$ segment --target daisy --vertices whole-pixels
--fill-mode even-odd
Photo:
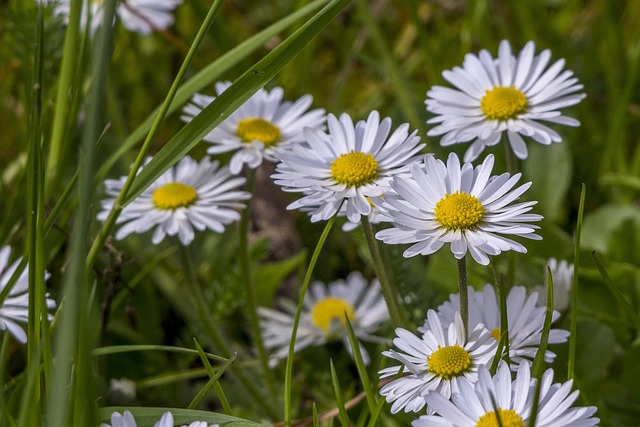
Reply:
[[[162,31],[167,29],[175,21],[172,12],[183,0],[123,0],[118,2],[116,14],[126,29],[143,35],[147,35],[154,31]],[[90,18],[91,22],[91,34],[95,33],[98,28],[102,25],[105,2],[104,0],[93,0],[89,2],[91,9],[89,18],[87,11],[83,8],[81,19],[81,24],[84,28]],[[68,22],[71,0],[58,0],[54,9],[54,14],[63,15]]]
[[[477,383],[473,386],[467,383],[461,384],[459,392],[454,393],[451,400],[436,393],[429,393],[426,397],[429,407],[436,411],[437,415],[425,415],[412,422],[413,427],[447,426],[454,427],[526,426],[531,418],[537,380],[530,377],[530,368],[527,362],[521,363],[516,378],[512,383],[509,367],[502,360],[493,379],[486,366],[480,367]],[[541,381],[541,390],[535,423],[536,427],[589,427],[598,425],[600,419],[592,417],[598,409],[594,406],[584,407],[572,407],[579,395],[579,390],[571,393],[572,379],[564,383],[552,383],[554,371],[549,368],[543,375]],[[497,407],[500,424],[498,424],[495,405]]]
[[[445,327],[434,310],[429,310],[427,314],[428,330],[421,338],[402,328],[396,329],[397,337],[392,341],[402,352],[391,350],[383,352],[385,356],[400,361],[402,365],[385,368],[379,372],[382,378],[395,376],[400,372],[409,372],[409,374],[393,380],[382,387],[380,394],[386,397],[387,402],[393,402],[391,412],[396,413],[403,409],[407,412],[419,412],[425,405],[426,401],[424,397],[428,391],[436,391],[448,399],[453,392],[457,392],[461,384],[467,382],[474,383],[477,378],[478,367],[490,363],[497,348],[497,342],[491,338],[490,332],[483,325],[477,325],[468,337],[458,312],[453,323]]]
[[[27,342],[27,334],[18,323],[28,323],[29,301],[28,289],[29,285],[28,272],[28,265],[19,275],[16,281],[3,302],[0,303],[0,330],[6,330],[14,336],[16,340],[23,344]],[[10,265],[8,265],[12,250],[9,246],[4,246],[0,251],[0,293],[2,293],[21,262],[22,258],[19,258]],[[46,304],[48,309],[52,309],[56,307],[56,303],[46,294]],[[45,280],[49,277],[49,273],[45,273]],[[54,319],[49,313],[49,320]]]
[[[525,253],[526,249],[523,245],[502,235],[514,235],[536,240],[542,239],[533,232],[539,227],[525,223],[543,219],[540,215],[526,214],[537,202],[531,201],[508,205],[520,197],[530,186],[530,182],[513,189],[520,177],[519,173],[511,176],[507,173],[497,176],[490,176],[495,159],[491,154],[475,170],[469,162],[461,167],[457,154],[451,153],[446,164],[430,155],[425,156],[425,164],[410,164],[411,178],[391,180],[392,192],[383,196],[382,206],[395,227],[379,231],[375,237],[389,244],[415,243],[404,252],[404,256],[428,255],[438,250],[446,243],[450,244],[451,250],[457,259],[463,258],[468,251],[476,262],[486,266],[489,262],[489,255],[498,255],[503,251],[510,250]]]
[[[559,261],[554,258],[550,258],[544,270],[545,283],[547,283],[547,267],[551,272],[554,289],[554,309],[562,312],[568,308],[570,304],[570,293],[573,281],[574,269],[574,265],[564,260]],[[546,308],[547,300],[547,295],[546,286],[539,285],[533,288],[541,295],[537,304]]]
[[[357,338],[367,341],[381,341],[378,337],[372,335],[389,317],[388,309],[380,291],[380,286],[376,278],[369,285],[360,272],[352,272],[346,279],[333,282],[326,286],[321,282],[314,282],[305,296],[295,346],[296,352],[313,345],[319,346],[331,341],[341,340],[351,354],[351,349],[346,328],[346,317],[350,321]],[[287,358],[292,333],[296,307],[293,301],[282,301],[283,311],[260,307],[258,313],[261,319],[261,326],[265,345],[275,359]],[[365,363],[369,363],[369,355],[361,344],[360,350]]]
[[[293,102],[283,100],[284,92],[282,88],[277,87],[269,91],[261,89],[213,130],[203,138],[213,145],[207,150],[210,155],[236,151],[229,162],[232,174],[239,174],[245,163],[252,170],[261,165],[264,159],[274,162],[278,161],[280,152],[293,143],[304,142],[303,128],[323,129],[325,121],[325,111],[321,109],[307,111],[312,102],[312,95],[306,95]],[[192,103],[184,107],[181,119],[186,122],[190,121],[216,98],[196,93],[192,99]],[[225,82],[214,85],[218,96],[232,84]]]
[[[544,145],[562,141],[560,135],[542,122],[554,123],[569,126],[579,126],[579,122],[575,119],[561,115],[560,109],[577,104],[586,96],[582,93],[576,93],[583,88],[570,70],[563,71],[565,59],[560,59],[547,68],[551,55],[548,49],[535,56],[534,42],[528,42],[516,57],[512,53],[510,43],[502,40],[499,47],[498,58],[494,59],[486,50],[481,50],[479,55],[467,54],[462,66],[443,72],[443,77],[457,89],[435,86],[427,92],[426,109],[437,116],[427,122],[439,124],[428,132],[428,136],[444,135],[439,143],[443,146],[473,141],[463,158],[465,162],[474,161],[486,147],[497,144],[505,132],[513,152],[519,159],[526,159],[528,152],[522,136],[529,137]]]
[[[512,362],[511,367],[514,372],[524,359],[533,360],[540,344],[546,311],[546,307],[541,307],[536,304],[539,296],[538,292],[532,292],[527,296],[526,288],[519,286],[515,286],[509,292],[506,299],[509,337],[509,356]],[[482,291],[476,291],[472,287],[468,287],[469,309],[469,329],[481,323],[490,330],[493,338],[498,342],[501,337],[500,305],[493,286],[487,283]],[[459,294],[451,294],[449,300],[438,307],[437,311],[443,325],[453,324],[456,312],[460,310],[460,303]],[[569,331],[552,328],[549,333],[549,343],[554,344],[566,342],[569,336]],[[552,362],[556,355],[548,349],[545,353],[545,362]],[[426,333],[430,324],[426,320],[424,326],[418,330]],[[560,312],[553,312],[552,322],[558,320]]]
[[[246,207],[241,201],[250,198],[250,194],[236,189],[245,183],[245,178],[231,176],[228,167],[219,168],[219,162],[212,162],[207,156],[199,162],[186,155],[177,165],[169,169],[135,199],[123,209],[117,223],[124,224],[115,235],[116,239],[122,239],[132,233],[143,233],[155,227],[152,239],[153,244],[159,244],[167,235],[172,236],[177,235],[183,245],[189,245],[194,237],[194,229],[201,230],[209,229],[222,234],[225,225],[241,219],[237,210]],[[105,180],[106,193],[112,197],[101,202],[103,211],[98,214],[98,220],[105,221],[127,178],[126,176],[116,180]]]
[[[99,427],[137,427],[136,420],[130,411],[126,411],[122,414],[115,412],[111,414],[111,424],[102,423]],[[172,412],[165,412],[159,420],[154,425],[154,427],[174,427],[174,420]],[[206,421],[196,421],[180,426],[183,427],[219,427],[219,424],[213,424],[209,425]]]
[[[292,146],[290,152],[281,154],[281,161],[276,168],[276,173],[272,176],[277,184],[283,186],[284,191],[301,192],[305,195],[288,206],[288,210],[305,207],[314,207],[311,216],[311,222],[326,220],[335,215],[344,201],[348,220],[352,222],[359,222],[361,215],[370,215],[371,205],[368,199],[378,197],[390,189],[389,182],[393,176],[406,170],[406,165],[414,160],[414,156],[424,147],[415,131],[409,135],[409,124],[402,124],[391,134],[391,119],[386,118],[381,121],[377,111],[372,111],[366,121],[359,121],[355,126],[350,116],[343,113],[339,119],[330,114],[328,118],[328,133],[315,129],[305,129],[305,137],[308,144]]]

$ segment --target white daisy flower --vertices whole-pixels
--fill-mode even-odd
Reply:
[[[339,119],[330,114],[327,119],[328,133],[315,129],[305,129],[305,137],[308,144],[292,146],[290,151],[281,155],[281,161],[276,168],[276,173],[272,176],[277,184],[283,186],[284,191],[302,192],[304,196],[288,206],[288,210],[308,206],[314,207],[311,217],[312,222],[328,219],[335,215],[344,200],[346,208],[346,215],[350,222],[358,222],[361,215],[370,215],[371,205],[368,199],[378,197],[390,189],[389,182],[393,176],[406,170],[406,165],[414,160],[414,156],[424,147],[415,131],[409,135],[409,124],[401,124],[390,136],[391,118],[386,118],[381,121],[377,111],[372,111],[366,121],[359,121],[355,126],[349,115],[343,113]]]
[[[261,89],[213,130],[203,138],[213,145],[207,149],[209,154],[218,154],[232,151],[236,151],[229,162],[232,174],[239,174],[244,164],[253,170],[261,165],[264,159],[274,162],[279,161],[279,153],[293,143],[300,143],[304,141],[303,128],[324,129],[325,111],[321,109],[307,111],[312,102],[312,95],[306,95],[293,102],[283,100],[284,92],[282,88],[276,87],[270,91]],[[184,107],[181,119],[186,122],[190,121],[216,98],[196,93],[192,99],[192,103]],[[232,84],[225,82],[214,85],[218,96]]]
[[[115,412],[111,415],[111,424],[102,423],[99,427],[137,427],[136,420],[130,411],[126,411],[122,414]],[[154,427],[174,427],[174,420],[172,412],[165,412],[159,420],[154,425]],[[195,421],[188,424],[181,425],[181,427],[220,427],[219,424],[209,424],[204,421]]]
[[[548,283],[547,278],[547,267],[550,269],[552,277],[554,289],[554,309],[561,312],[567,309],[570,305],[570,296],[574,272],[574,265],[564,260],[559,261],[554,258],[550,258],[544,270],[545,283]],[[538,301],[539,306],[546,307],[547,301],[547,292],[546,287],[549,285],[541,286],[539,285],[533,288],[541,295]]]
[[[219,163],[206,157],[199,162],[186,155],[173,167],[169,169],[135,199],[123,209],[118,219],[117,224],[124,224],[115,235],[116,239],[122,239],[132,233],[143,233],[155,227],[152,239],[153,244],[159,244],[167,235],[172,236],[177,235],[183,245],[189,245],[194,237],[194,228],[201,231],[207,229],[222,233],[225,225],[241,219],[238,210],[246,206],[240,201],[250,199],[250,193],[236,189],[245,183],[245,178],[232,176],[227,166],[219,168]],[[122,176],[119,180],[105,180],[106,193],[112,197],[101,202],[103,211],[98,214],[98,220],[105,221],[127,178]]]
[[[515,371],[520,363],[526,359],[533,360],[541,342],[542,332],[546,312],[546,308],[536,305],[539,295],[536,291],[527,296],[527,288],[520,286],[515,286],[509,292],[506,299],[509,336],[509,356],[511,360],[511,368]],[[477,291],[468,286],[469,316],[469,329],[481,324],[490,330],[493,338],[499,341],[501,337],[500,305],[493,286],[487,283],[482,291]],[[447,326],[454,321],[456,312],[460,310],[459,294],[450,294],[450,299],[439,306],[437,310],[443,325]],[[566,342],[569,336],[569,331],[558,329],[551,329],[549,333],[549,343],[554,344]],[[551,363],[557,355],[548,349],[545,353],[545,361]],[[426,332],[430,326],[427,320],[419,331]],[[552,322],[557,320],[560,315],[557,311],[553,313]]]
[[[542,220],[542,216],[535,214],[526,214],[538,202],[530,201],[510,205],[530,187],[530,182],[513,189],[520,177],[519,173],[511,176],[507,173],[497,176],[490,176],[495,159],[491,154],[475,170],[469,162],[461,167],[457,154],[451,153],[446,164],[430,155],[425,156],[425,164],[413,163],[410,167],[411,177],[407,179],[392,179],[391,186],[394,191],[384,195],[382,205],[395,227],[379,231],[375,237],[389,244],[415,243],[404,252],[404,256],[428,255],[440,249],[445,243],[449,243],[455,258],[462,259],[468,251],[476,262],[486,266],[489,262],[488,254],[494,256],[508,250],[526,253],[524,245],[501,235],[515,235],[537,240],[542,238],[534,233],[539,227],[525,223]]]
[[[367,217],[371,225],[372,224],[379,224],[384,216],[384,211],[380,208],[379,204],[377,205],[371,201],[371,198],[367,198],[371,206],[371,210]],[[352,231],[361,225],[361,221],[353,222],[348,219],[343,225],[342,228],[343,231],[348,232]],[[346,206],[343,205],[338,214],[338,216],[346,216]]]
[[[319,346],[331,341],[341,340],[350,354],[351,349],[346,328],[346,317],[350,321],[357,338],[366,341],[381,341],[378,337],[372,335],[389,317],[388,309],[380,291],[380,285],[376,278],[369,285],[360,272],[352,272],[346,279],[333,282],[327,286],[321,282],[314,282],[305,296],[295,346],[296,352],[313,345]],[[294,301],[281,301],[284,312],[262,307],[258,308],[265,347],[271,351],[275,359],[287,358],[296,309]],[[360,350],[364,360],[368,365],[370,358],[364,347],[360,344]]]
[[[481,50],[479,55],[467,54],[462,66],[443,72],[443,77],[457,89],[436,86],[428,91],[426,103],[429,112],[437,115],[427,122],[439,124],[428,132],[428,136],[444,135],[439,143],[443,146],[473,141],[463,158],[465,162],[474,161],[485,147],[497,144],[506,132],[512,150],[519,159],[526,159],[528,152],[522,136],[530,137],[537,142],[547,145],[561,141],[560,135],[542,122],[554,123],[569,126],[579,126],[579,122],[575,119],[561,115],[560,109],[579,103],[586,95],[578,92],[583,88],[570,70],[563,71],[565,59],[560,59],[547,68],[551,55],[548,49],[535,56],[534,42],[528,42],[516,57],[512,54],[509,42],[503,41],[499,45],[498,58],[494,59],[487,50]]]
[[[142,35],[147,35],[154,31],[162,31],[167,29],[175,21],[172,12],[178,5],[182,3],[182,0],[124,0],[118,2],[116,13],[117,16],[127,30],[138,33]],[[91,34],[95,33],[98,28],[102,25],[104,10],[105,0],[93,0],[89,2],[91,9],[90,18],[85,7],[83,7],[81,19],[81,24],[83,28],[87,25],[87,21],[91,19]],[[54,13],[60,15],[64,16],[67,23],[70,10],[70,6],[71,0],[58,0],[55,4]]]
[[[458,392],[454,393],[450,401],[437,393],[430,393],[425,397],[430,408],[435,410],[438,415],[425,415],[412,422],[412,427],[489,427],[498,425],[498,415],[501,426],[527,426],[531,417],[537,380],[530,377],[530,368],[527,362],[521,363],[516,378],[512,383],[509,367],[502,360],[494,377],[491,376],[486,366],[480,367],[477,381],[474,386],[462,383]],[[597,410],[595,406],[583,407],[572,407],[579,395],[578,389],[571,393],[572,379],[564,383],[552,383],[554,371],[549,368],[543,375],[541,381],[541,390],[535,424],[538,427],[584,427],[597,426],[600,420],[593,416]],[[498,407],[497,415],[494,407]]]
[[[29,299],[28,288],[29,286],[28,273],[29,266],[27,265],[19,276],[5,299],[0,306],[0,330],[6,330],[14,336],[16,340],[23,344],[27,342],[27,334],[18,323],[28,323]],[[0,251],[0,293],[4,290],[8,283],[21,262],[22,258],[19,258],[10,265],[8,265],[12,250],[9,246],[4,246]],[[52,309],[56,307],[56,303],[46,294],[46,304],[48,309]],[[45,280],[49,277],[49,273],[45,273]],[[49,320],[54,319],[49,313]]]
[[[402,328],[396,329],[397,337],[392,341],[402,352],[391,350],[383,352],[385,356],[400,361],[402,365],[385,368],[379,371],[381,378],[395,376],[401,371],[409,374],[393,380],[381,388],[380,393],[386,397],[387,402],[393,402],[391,412],[396,413],[404,409],[404,412],[418,412],[424,407],[426,402],[424,397],[428,391],[432,390],[442,394],[447,400],[453,392],[457,392],[461,383],[469,382],[474,383],[477,378],[478,367],[490,363],[497,348],[497,342],[491,338],[490,332],[482,325],[477,325],[468,337],[459,313],[456,314],[455,322],[447,326],[442,325],[441,321],[434,310],[428,310],[427,317],[429,325],[428,330],[421,338]]]

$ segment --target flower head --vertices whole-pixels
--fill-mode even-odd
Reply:
[[[409,374],[393,380],[382,387],[380,394],[386,397],[387,402],[393,402],[390,412],[395,413],[403,409],[407,412],[418,412],[424,407],[426,402],[424,397],[428,391],[432,390],[442,394],[447,399],[458,390],[461,383],[476,381],[479,366],[490,363],[496,350],[497,342],[491,338],[490,332],[483,325],[477,325],[467,337],[460,315],[457,313],[454,323],[444,326],[434,310],[429,310],[427,314],[428,330],[421,338],[402,328],[396,329],[397,337],[393,342],[402,352],[391,350],[383,352],[385,356],[400,361],[403,365],[386,368],[380,371],[381,377],[395,376],[400,372],[409,372]]]
[[[102,423],[99,427],[137,427],[136,421],[133,415],[130,411],[126,411],[122,414],[115,412],[110,417],[111,424]],[[165,412],[159,420],[154,425],[154,427],[174,427],[174,420],[172,412]],[[181,427],[219,427],[219,424],[209,424],[204,421],[195,421],[188,424],[181,425]]]
[[[27,335],[23,329],[18,323],[27,323],[29,310],[28,277],[28,272],[29,266],[27,265],[19,275],[16,281],[4,301],[0,306],[0,330],[8,330],[19,342],[23,344],[27,342]],[[12,250],[9,246],[5,246],[0,249],[0,293],[4,290],[21,262],[22,258],[19,258],[10,265],[9,262]],[[52,309],[56,307],[56,303],[47,294],[46,299],[46,304],[48,309]],[[45,272],[45,280],[50,275]],[[52,316],[48,315],[51,321]]]
[[[183,245],[189,245],[195,236],[194,229],[201,230],[209,229],[219,233],[224,232],[224,225],[239,220],[240,216],[237,210],[246,206],[240,201],[250,199],[250,194],[236,189],[245,183],[245,178],[231,176],[228,167],[219,168],[219,162],[212,162],[207,156],[199,162],[186,155],[176,166],[170,168],[128,205],[123,210],[117,222],[123,225],[114,236],[119,240],[133,233],[143,233],[155,227],[152,242],[157,245],[167,236],[177,235]],[[127,178],[122,176],[119,180],[105,180],[106,193],[112,197],[101,202],[103,210],[98,216],[98,220],[105,221],[116,199]]]
[[[519,286],[514,286],[509,292],[506,299],[509,339],[509,355],[512,364],[511,368],[515,371],[520,363],[526,359],[532,361],[540,345],[546,312],[546,308],[537,306],[538,292],[532,292],[527,296],[526,288]],[[482,291],[476,291],[472,287],[468,287],[469,313],[469,329],[481,323],[490,330],[493,338],[499,341],[501,337],[500,307],[493,285],[487,284]],[[451,294],[449,300],[440,305],[437,310],[443,325],[448,325],[454,322],[456,312],[460,310],[460,301],[459,294]],[[550,329],[548,343],[553,344],[566,342],[570,332],[559,329]],[[545,353],[545,361],[552,362],[556,355],[548,349]],[[426,332],[430,324],[426,320],[424,326],[418,330]],[[552,321],[558,320],[559,312],[554,312]]]
[[[570,304],[570,293],[573,281],[574,269],[574,265],[564,260],[559,261],[554,258],[550,258],[544,270],[545,283],[548,283],[547,267],[551,272],[554,289],[554,309],[562,312],[568,308]],[[547,294],[546,287],[537,285],[534,289],[541,295],[537,304],[546,308],[547,300]]]
[[[377,232],[376,238],[391,244],[415,243],[404,252],[405,257],[430,254],[440,249],[446,243],[450,243],[452,253],[460,260],[469,251],[474,260],[483,265],[489,264],[488,255],[497,255],[506,250],[513,250],[524,253],[526,249],[523,245],[502,235],[514,235],[536,240],[541,238],[533,232],[539,227],[525,223],[542,220],[540,215],[526,213],[538,202],[532,201],[510,205],[530,187],[530,182],[513,189],[521,175],[511,176],[507,173],[497,176],[490,176],[495,158],[490,155],[475,170],[469,162],[461,167],[457,154],[451,153],[446,164],[430,155],[425,156],[425,164],[414,163],[410,167],[411,177],[391,180],[392,192],[384,194],[382,206],[395,227]]]
[[[437,393],[429,393],[425,398],[429,407],[438,415],[425,415],[412,422],[413,427],[445,426],[452,427],[496,427],[500,425],[508,427],[526,426],[532,416],[533,402],[535,397],[536,379],[530,377],[530,368],[528,362],[523,362],[518,369],[516,379],[512,382],[509,366],[501,360],[496,373],[492,378],[486,366],[480,367],[477,382],[473,385],[466,383],[460,385],[458,392],[454,392],[451,400]],[[572,379],[563,384],[553,383],[553,370],[549,369],[543,375],[541,381],[541,389],[535,425],[547,427],[586,427],[598,425],[599,419],[594,417],[597,407],[572,407],[579,394],[578,390],[571,392]],[[500,416],[500,424],[496,418]],[[498,410],[496,415],[496,405]]]
[[[320,282],[314,282],[305,296],[304,304],[296,339],[295,352],[312,345],[323,345],[330,341],[342,340],[347,350],[351,351],[346,325],[346,321],[348,317],[357,338],[368,341],[380,340],[372,335],[389,317],[388,309],[380,291],[379,283],[376,279],[369,285],[360,272],[352,272],[346,279],[333,282],[327,286]],[[292,301],[283,301],[282,305],[284,312],[261,307],[259,313],[265,345],[272,352],[275,359],[286,358],[293,328],[293,324],[296,308]],[[363,358],[367,364],[370,358],[364,347],[360,347]]]
[[[572,118],[561,115],[560,109],[579,103],[586,95],[578,93],[583,87],[568,69],[563,72],[564,60],[559,60],[547,68],[551,55],[548,49],[535,56],[534,42],[528,42],[516,57],[512,54],[509,42],[503,41],[499,45],[498,58],[494,59],[486,50],[480,51],[479,55],[467,54],[462,66],[443,72],[443,77],[457,88],[436,86],[428,91],[426,103],[428,111],[437,115],[427,122],[439,124],[428,132],[429,136],[444,135],[440,141],[443,146],[473,141],[464,158],[466,162],[475,160],[485,147],[495,145],[500,141],[502,134],[506,133],[512,150],[519,159],[527,158],[528,151],[522,135],[546,145],[561,141],[560,135],[542,122],[546,122],[578,127],[579,122]]]
[[[175,21],[172,12],[183,0],[128,0],[118,2],[116,13],[125,28],[130,31],[144,35],[148,35],[153,31],[162,31],[167,29]],[[89,2],[90,6],[90,17],[84,7],[82,13],[82,26],[85,27],[90,18],[91,26],[91,32],[94,33],[102,24],[104,12],[105,0],[93,0]],[[70,13],[70,0],[58,0],[54,9],[54,14],[63,15],[67,20]]]
[[[391,135],[391,121],[388,117],[381,121],[378,112],[372,111],[366,121],[359,121],[354,125],[349,115],[343,114],[338,118],[330,114],[328,118],[328,133],[315,129],[305,129],[305,137],[308,144],[292,146],[290,152],[281,154],[281,160],[272,176],[277,184],[283,186],[285,191],[302,192],[305,196],[289,205],[288,209],[311,208],[311,218],[313,222],[326,220],[335,215],[344,201],[347,219],[352,222],[359,222],[361,215],[369,215],[371,209],[370,198],[375,198],[389,190],[389,182],[393,176],[402,172],[424,146],[415,132],[409,135],[409,128],[407,124],[400,125]]]
[[[293,102],[283,101],[284,92],[282,88],[277,87],[269,91],[261,89],[206,136],[203,139],[213,145],[207,150],[211,154],[216,154],[235,151],[230,162],[230,169],[233,174],[239,174],[244,164],[253,170],[261,165],[264,159],[274,162],[279,161],[279,153],[293,143],[300,143],[304,141],[303,128],[323,129],[325,121],[325,111],[321,109],[307,111],[313,101],[311,95],[306,95]],[[216,98],[196,93],[192,99],[192,103],[187,105],[183,110],[182,120],[189,122]],[[216,83],[216,92],[218,96],[229,87],[230,83]]]

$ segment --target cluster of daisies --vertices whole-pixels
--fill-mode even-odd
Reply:
[[[532,183],[519,184],[521,173],[492,175],[495,157],[488,155],[476,166],[472,164],[487,146],[498,144],[504,134],[516,158],[527,158],[526,137],[543,144],[562,141],[559,134],[544,123],[578,126],[577,120],[563,116],[559,110],[582,100],[581,86],[560,60],[550,65],[548,49],[537,55],[531,41],[515,56],[508,42],[502,41],[496,59],[488,51],[467,55],[462,66],[442,74],[455,88],[436,86],[427,92],[426,109],[434,115],[429,136],[442,136],[442,146],[471,142],[462,162],[454,152],[444,161],[421,153],[425,145],[406,123],[394,128],[390,118],[383,118],[375,111],[356,123],[348,114],[332,115],[321,109],[310,110],[312,99],[308,94],[293,102],[285,101],[283,89],[260,90],[205,137],[210,155],[233,153],[227,166],[206,156],[198,161],[186,155],[123,209],[117,221],[116,239],[151,231],[154,245],[176,236],[181,245],[190,245],[198,231],[224,232],[225,226],[238,220],[250,196],[243,171],[260,167],[265,160],[277,163],[272,180],[285,191],[301,195],[287,207],[307,213],[313,223],[337,216],[346,216],[345,230],[353,229],[362,221],[390,225],[374,236],[383,243],[408,245],[403,256],[430,255],[446,245],[457,259],[462,261],[468,253],[481,266],[504,251],[526,252],[525,246],[512,238],[541,239],[536,233],[541,216],[530,212],[536,201],[517,202]],[[595,407],[572,408],[579,392],[571,392],[572,383],[556,384],[550,369],[540,378],[540,401],[534,402],[537,380],[531,376],[530,363],[541,344],[545,310],[538,292],[515,286],[507,296],[508,326],[500,325],[500,305],[491,284],[478,291],[468,288],[468,303],[457,294],[427,315],[424,324],[415,331],[396,328],[395,347],[382,354],[398,364],[379,371],[384,383],[380,391],[396,414],[400,411],[421,413],[412,425],[492,426],[496,425],[523,426],[534,416],[538,425],[596,425]],[[317,281],[302,298],[304,308],[297,333],[293,333],[296,303],[282,300],[282,310],[259,308],[263,339],[274,364],[287,356],[291,339],[297,351],[334,340],[343,341],[348,351],[353,352],[346,331],[347,318],[360,341],[386,342],[374,333],[391,317],[377,279],[370,282],[355,271],[346,278],[326,285]],[[126,27],[142,32],[171,23],[166,15],[180,0],[153,2],[130,0],[118,4],[118,15]],[[26,303],[21,275],[0,310],[0,326],[25,341],[15,321],[25,321]],[[568,287],[572,274],[568,265],[554,262],[556,301],[567,303]],[[97,219],[106,220],[127,178],[105,181],[107,195]],[[182,119],[188,123],[216,98],[197,93],[183,111]],[[552,328],[547,342],[560,344],[568,339],[568,332]],[[113,415],[112,425],[136,425],[131,413]],[[503,358],[494,376],[488,371],[495,357]],[[502,354],[496,354],[502,335],[509,337]],[[174,425],[170,413],[155,425]],[[359,350],[366,364],[371,359],[362,343]],[[215,88],[218,96],[230,86],[220,82]],[[8,256],[3,248],[0,261],[8,266]],[[545,360],[552,361],[556,354],[546,351]],[[86,16],[99,17],[98,9]]]

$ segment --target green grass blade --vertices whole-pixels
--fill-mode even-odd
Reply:
[[[294,24],[300,19],[312,13],[329,0],[316,0],[294,12],[238,45],[207,66],[186,82],[179,88],[166,114],[171,114],[187,103],[193,94],[202,90],[214,82],[233,67],[237,65],[249,55],[264,45],[269,40],[276,35]],[[98,178],[106,176],[108,172],[121,157],[130,151],[139,142],[144,138],[151,128],[156,117],[160,112],[161,107],[158,107],[124,140],[116,152],[107,159],[97,173]]]
[[[313,402],[312,407],[312,414],[313,426],[315,427],[319,427],[319,421],[318,416],[317,407],[315,402]]]
[[[299,29],[248,70],[199,114],[182,128],[154,157],[142,170],[134,182],[133,186],[124,203],[128,203],[135,198],[164,172],[178,161],[201,141],[206,135],[268,82],[301,50],[337,16],[340,12],[351,0],[333,0]]]
[[[128,352],[149,351],[160,351],[196,355],[196,356],[200,355],[199,351],[188,348],[159,345],[117,345],[115,346],[102,347],[94,349],[92,353],[94,357],[104,356]],[[228,359],[211,353],[204,353],[209,359],[227,363]]]
[[[531,368],[531,375],[539,380],[540,380],[543,371],[544,357],[548,346],[548,342],[554,310],[554,289],[553,278],[550,270],[547,266],[547,284],[548,282],[547,291],[547,304],[545,318],[539,345]]]
[[[196,408],[196,407],[205,396],[222,375],[230,364],[234,362],[235,358],[237,357],[237,353],[235,353],[230,357],[226,363],[219,368],[217,372],[213,372],[213,370],[207,359],[207,357],[204,353],[201,346],[196,342],[197,349],[200,355],[201,359],[205,365],[210,376],[210,380],[205,385],[198,393],[190,403],[187,408],[192,409]]]
[[[343,427],[348,427],[351,425],[344,405],[344,401],[339,382],[332,359],[330,359],[330,368],[332,380],[333,389],[335,397],[341,423]]]
[[[215,380],[213,384],[215,391],[219,399],[225,413],[231,415],[232,412],[229,404],[225,394],[219,382],[220,381]],[[195,344],[201,359],[205,367],[210,378],[213,378],[216,374],[208,360],[206,355],[198,341],[194,337]],[[236,358],[236,353],[234,353],[233,357]],[[225,365],[227,366],[231,363],[229,362]]]
[[[365,364],[360,351],[360,346],[354,331],[350,320],[345,313],[346,322],[346,326],[354,360],[358,371],[365,394],[370,413],[373,413],[376,407],[376,396],[372,389]]]
[[[571,294],[571,315],[569,344],[568,371],[567,375],[568,379],[574,378],[576,354],[577,332],[578,292],[578,285],[580,254],[580,242],[583,219],[585,199],[586,195],[586,187],[584,183],[582,185],[577,221],[576,230],[574,238],[574,273]]]
[[[386,402],[385,399],[380,399],[378,402],[377,406],[373,412],[372,412],[370,421],[369,422],[368,427],[375,427],[380,424],[378,424],[378,419],[380,415],[382,409]]]
[[[594,262],[610,291],[613,295],[621,308],[625,313],[629,319],[640,332],[640,318],[636,311],[626,299],[624,295],[610,277],[607,272],[597,254],[596,251],[592,251],[592,255]]]

